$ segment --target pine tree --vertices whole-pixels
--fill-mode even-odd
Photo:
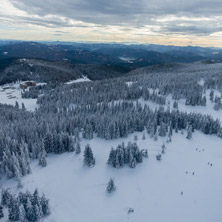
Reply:
[[[79,142],[77,142],[76,147],[76,154],[80,154],[81,152],[81,147]]]
[[[69,146],[68,151],[70,152],[74,152],[75,150],[75,143],[73,138],[71,138],[73,137],[69,138]]]
[[[26,109],[24,103],[22,103],[22,110],[25,111]]]
[[[15,103],[15,108],[18,109],[19,109],[19,105],[17,101]]]
[[[115,164],[116,156],[116,152],[112,147],[111,149],[107,163],[108,164],[114,166],[112,167],[116,167],[116,162]]]
[[[33,219],[33,221],[39,221],[39,220],[42,216],[38,205],[36,203],[33,207],[34,214]]]
[[[88,143],[85,147],[84,154],[84,164],[89,167],[93,167],[95,164],[95,158],[94,158],[92,150],[89,144]]]
[[[46,199],[44,193],[43,196],[41,198],[40,203],[42,207],[42,212],[44,216],[46,216],[50,214],[49,202],[50,201]]]
[[[0,207],[0,219],[4,217],[3,208],[1,204]]]
[[[10,221],[18,221],[19,219],[19,206],[17,198],[11,196],[11,197],[8,207],[8,217]]]
[[[9,206],[8,205],[10,202],[12,196],[9,190],[10,189],[2,189],[1,198],[1,205],[5,206]]]
[[[19,207],[19,221],[22,222],[26,222],[26,214],[25,209],[22,203]]]
[[[146,138],[145,133],[143,133],[142,140],[145,140]]]
[[[39,161],[39,165],[43,167],[46,167],[47,166],[47,162],[46,158],[47,154],[44,147],[42,147],[42,149],[39,155],[39,159],[38,157]]]
[[[187,131],[187,137],[185,138],[190,139],[192,138],[192,125],[189,125]]]
[[[24,188],[23,187],[21,180],[21,177],[18,177],[17,180],[17,185],[18,189]]]
[[[44,146],[44,148],[47,153],[52,152],[53,148],[53,139],[51,134],[49,133],[48,132],[44,138],[43,142]]]
[[[162,154],[165,154],[165,151],[166,147],[164,143],[163,144],[161,148],[162,148]]]
[[[178,109],[178,102],[175,100],[173,104],[173,108],[176,109]]]
[[[29,221],[35,221],[34,209],[30,199],[28,196],[26,204],[26,217],[28,220]]]
[[[159,162],[161,159],[161,154],[157,154],[159,155],[156,155],[156,158]]]
[[[106,189],[108,193],[112,193],[112,192],[116,191],[116,187],[115,186],[114,181],[115,180],[111,179],[109,181]]]

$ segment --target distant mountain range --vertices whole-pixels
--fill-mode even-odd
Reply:
[[[177,62],[181,62],[185,63],[203,60],[211,60],[222,61],[222,49],[216,48],[207,48],[188,46],[184,47],[156,45],[151,44],[149,45],[135,45],[113,44],[91,44],[85,43],[53,42],[48,42],[40,43],[34,42],[0,41],[0,59],[11,58],[31,58],[42,59],[52,61],[66,61],[72,64],[105,64],[121,66],[129,69],[133,69],[150,65]]]
[[[83,43],[61,42],[34,42],[12,41],[5,40],[0,42],[0,84],[10,82],[19,79],[38,79],[42,81],[63,82],[78,78],[84,75],[93,80],[96,80],[121,76],[131,71],[148,66],[158,65],[162,65],[174,63],[188,63],[205,60],[212,62],[222,62],[222,49],[218,48],[207,48],[188,46],[184,47],[156,45],[142,45],[111,44],[100,43],[98,44]]]

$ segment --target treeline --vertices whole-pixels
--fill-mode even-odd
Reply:
[[[9,190],[10,189],[4,190],[3,188],[1,198],[1,205],[9,210],[8,211],[8,218],[10,221],[14,221],[27,222],[25,221],[35,222],[49,215],[50,213],[49,200],[47,199],[46,198],[44,194],[40,197],[38,190],[36,189],[32,195],[28,191],[25,193],[20,192],[18,196],[17,197],[11,194]],[[1,211],[0,214],[2,213],[2,216],[4,216],[2,212]],[[2,207],[0,208],[2,211]]]

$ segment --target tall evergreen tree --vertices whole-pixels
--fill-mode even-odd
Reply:
[[[84,164],[89,167],[93,167],[95,164],[95,158],[94,158],[92,150],[89,144],[88,143],[85,147],[84,154]]]

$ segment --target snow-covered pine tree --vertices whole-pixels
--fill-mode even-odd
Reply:
[[[39,159],[38,157],[39,161],[39,165],[43,167],[46,167],[47,165],[47,159],[46,161],[47,154],[45,150],[44,146],[43,146],[39,155]]]
[[[7,205],[9,204],[12,197],[12,195],[9,190],[10,189],[2,189],[1,198],[1,205],[5,206],[9,206]]]
[[[19,221],[22,222],[26,222],[27,221],[26,218],[26,214],[25,209],[23,204],[20,204],[19,209]]]
[[[159,162],[161,159],[161,154],[157,154],[159,155],[156,155],[156,158]]]
[[[0,219],[4,217],[3,208],[1,204],[0,207]]]
[[[112,192],[116,191],[116,187],[114,183],[114,180],[112,179],[110,179],[107,186],[106,190],[108,193],[112,193]]]
[[[146,138],[145,133],[143,133],[142,140],[145,140]]]
[[[11,195],[10,201],[8,205],[8,219],[11,221],[19,221],[19,204],[17,198],[16,198],[12,196]]]
[[[81,147],[79,142],[77,142],[76,147],[76,154],[80,154],[81,152]]]
[[[93,167],[95,164],[95,158],[94,158],[92,150],[89,144],[88,143],[85,147],[84,154],[84,164],[89,167]]]
[[[186,138],[189,139],[193,138],[192,137],[192,125],[189,125],[187,130],[187,134]]]
[[[40,200],[40,203],[42,208],[42,212],[44,216],[46,216],[50,214],[49,202],[48,198],[47,200],[44,194],[43,194]]]

